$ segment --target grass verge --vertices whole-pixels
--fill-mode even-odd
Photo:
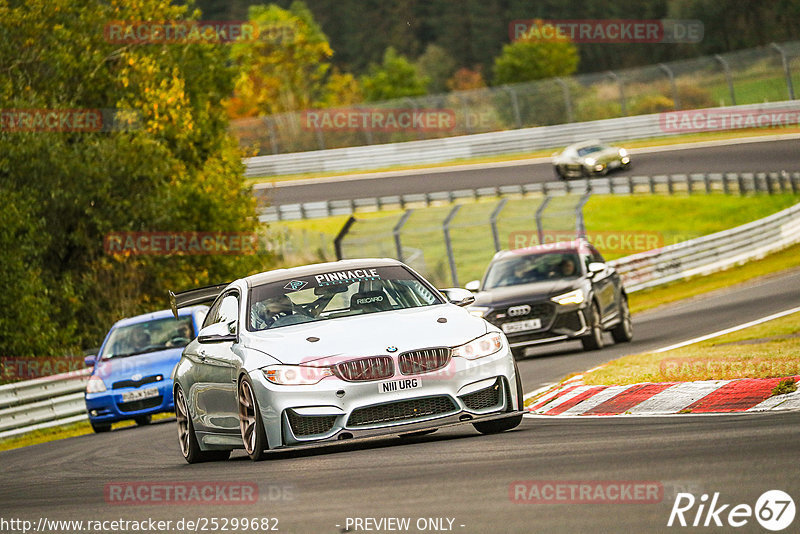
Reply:
[[[31,445],[53,441],[83,435],[92,434],[93,431],[88,421],[82,422],[39,430],[0,440],[0,451],[15,449]],[[121,421],[112,425],[112,431],[137,425],[134,421]],[[155,414],[151,420],[157,421],[175,417],[172,413]]]
[[[647,353],[627,356],[614,360],[599,368],[583,374],[583,383],[590,385],[625,385],[646,382],[677,382],[707,380],[723,380],[741,378],[773,378],[800,375],[800,360],[797,356],[800,351],[800,312],[745,329],[688,346],[661,353]]]

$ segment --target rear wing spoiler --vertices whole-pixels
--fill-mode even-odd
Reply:
[[[176,319],[178,318],[178,309],[190,306],[212,302],[230,283],[225,283],[216,285],[183,291],[176,293],[169,291],[169,297],[171,310]]]

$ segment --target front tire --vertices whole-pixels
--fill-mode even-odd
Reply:
[[[176,410],[176,418],[178,429],[178,434],[181,451],[186,461],[191,464],[203,462],[225,460],[229,458],[231,450],[219,450],[205,451],[201,450],[195,434],[184,393],[181,387],[177,386],[174,393],[174,402]]]
[[[590,333],[580,339],[585,351],[602,349],[604,345],[603,336],[603,332],[599,308],[596,302],[593,302],[591,307],[590,328]]]
[[[137,426],[145,426],[150,424],[152,420],[152,416],[149,414],[145,415],[134,418],[135,423],[136,422]]]
[[[110,431],[111,429],[111,424],[94,423],[90,423],[92,428],[95,433],[105,433]]]
[[[610,331],[615,342],[615,343],[630,342],[633,337],[631,317],[628,304],[627,299],[624,295],[621,295],[620,310],[621,322]]]
[[[240,428],[245,450],[252,461],[258,461],[264,459],[267,446],[267,441],[263,422],[253,388],[252,383],[246,374],[239,382],[237,398],[238,396]]]

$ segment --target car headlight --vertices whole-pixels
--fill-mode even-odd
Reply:
[[[619,155],[622,157],[624,157],[628,155],[627,151],[623,148],[620,148],[619,151]]]
[[[587,166],[593,166],[596,164],[596,160],[593,158],[586,158],[584,161]]]
[[[261,370],[268,381],[274,384],[281,385],[312,385],[317,383],[326,377],[334,375],[333,371],[328,367],[319,367],[295,365],[272,365]]]
[[[458,356],[472,360],[488,356],[497,352],[502,348],[503,344],[501,334],[497,332],[491,332],[465,344],[454,348],[452,354],[454,356]]]
[[[551,298],[551,301],[555,302],[560,305],[577,304],[583,303],[585,299],[585,295],[582,289],[578,289]]]
[[[483,317],[489,312],[491,308],[487,307],[479,306],[472,306],[467,308],[467,311],[472,315],[478,317]]]
[[[96,375],[90,377],[87,383],[86,389],[86,393],[96,393],[105,392],[107,389],[102,379]]]

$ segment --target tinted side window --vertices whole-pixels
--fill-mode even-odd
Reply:
[[[219,299],[213,303],[206,316],[204,322],[203,320],[202,329],[216,322],[215,318],[217,317],[222,299]]]
[[[216,320],[215,322],[225,323],[226,324],[238,320],[238,296],[235,294],[227,294],[221,301]]]

